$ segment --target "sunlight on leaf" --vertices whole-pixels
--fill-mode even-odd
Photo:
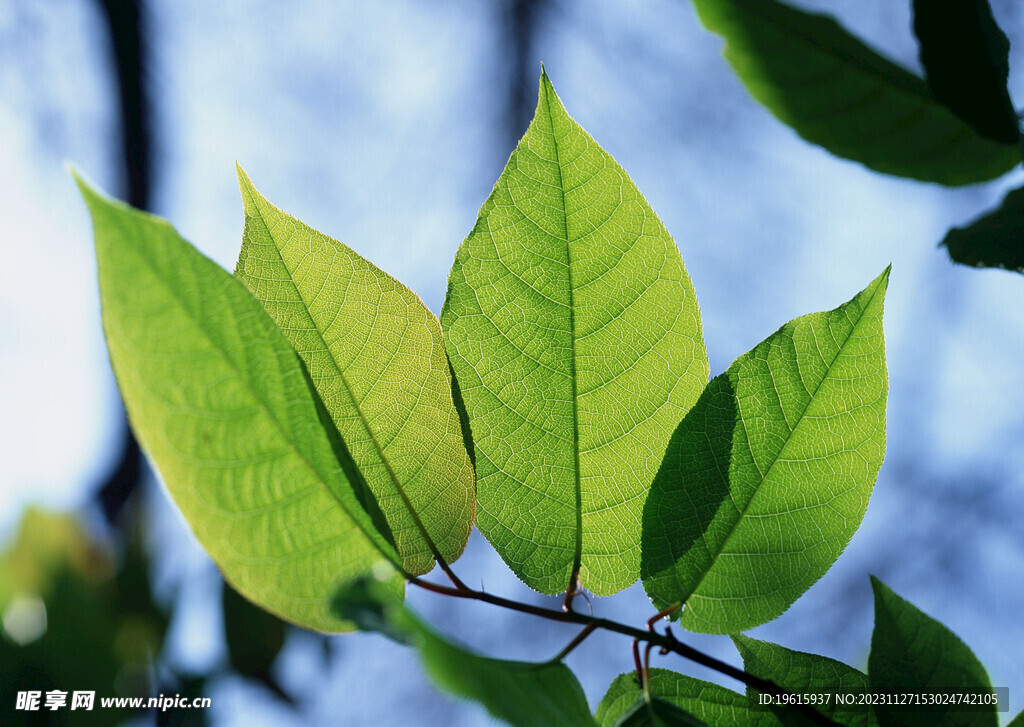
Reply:
[[[326,408],[388,522],[406,570],[416,576],[433,569],[432,543],[449,564],[462,554],[472,526],[475,504],[475,482],[453,397],[440,326],[436,317],[412,291],[341,243],[322,234],[273,206],[255,189],[246,173],[237,169],[245,210],[245,233],[236,273],[277,322],[305,363]]]
[[[345,456],[344,447],[330,440],[319,413],[314,391],[300,361],[280,330],[241,283],[182,239],[167,222],[101,196],[79,179],[79,186],[93,217],[104,328],[111,360],[132,425],[199,541],[221,569],[226,579],[248,598],[285,619],[310,628],[331,631],[350,629],[331,611],[331,599],[341,582],[372,570],[381,560],[398,561],[392,545],[376,526],[337,457]],[[400,593],[402,581],[391,578],[391,589]]]
[[[804,316],[788,323],[713,379],[673,436],[645,507],[643,533],[643,576],[645,588],[658,609],[677,602],[686,603],[680,620],[687,629],[709,633],[735,633],[778,617],[836,561],[862,520],[885,451],[885,408],[888,387],[882,327],[883,300],[889,273],[888,269],[852,300],[832,311]]]
[[[544,74],[535,117],[480,212],[476,225],[457,253],[442,314],[449,354],[467,410],[475,444],[479,502],[478,527],[516,574],[530,586],[547,594],[564,591],[577,568],[584,587],[603,596],[631,585],[639,575],[639,528],[643,501],[672,430],[697,397],[707,378],[708,367],[694,291],[674,242],[626,173],[567,113]]]

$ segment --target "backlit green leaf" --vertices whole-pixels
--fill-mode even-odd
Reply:
[[[1020,136],[1017,115],[1013,107],[1007,88],[1010,43],[995,21],[988,0],[913,0],[914,30],[919,40],[921,62],[924,67],[928,84],[936,98],[987,138],[1005,144],[1018,144]]]
[[[357,474],[340,440],[331,441],[309,378],[285,337],[244,285],[197,251],[166,222],[102,197],[80,181],[79,185],[93,217],[104,327],[111,359],[132,425],[198,539],[231,583],[245,596],[281,617],[310,628],[333,631],[351,628],[333,613],[330,600],[341,583],[399,558],[364,507],[373,507],[360,483],[346,474]],[[401,581],[391,578],[392,590],[401,591]]]
[[[940,244],[946,247],[950,256],[955,262],[976,267],[993,267],[1024,273],[1024,189],[1016,189],[1007,194],[1000,207],[980,217],[963,228],[952,228]]]
[[[664,669],[654,668],[649,671],[649,689],[651,697],[678,707],[696,719],[715,727],[768,727],[780,724],[777,718],[767,710],[756,711],[751,709],[746,696],[717,685]],[[614,727],[626,715],[638,709],[637,704],[644,699],[643,691],[634,671],[620,675],[613,681],[598,707],[595,716],[600,727]],[[638,721],[634,724],[658,724],[654,722]],[[641,719],[642,711],[633,719]]]
[[[532,587],[548,594],[564,590],[577,569],[583,586],[604,596],[632,584],[639,576],[639,533],[642,504],[672,430],[696,399],[709,371],[694,290],[672,239],[622,168],[567,113],[544,75],[535,117],[479,214],[478,222],[456,255],[442,317],[450,359],[464,399],[475,444],[479,502],[478,527],[516,574]]]
[[[800,11],[776,0],[693,0],[705,27],[726,39],[725,56],[750,93],[803,138],[839,156],[859,162],[879,172],[954,186],[990,180],[1010,170],[1020,161],[1018,145],[995,142],[984,137],[935,99],[926,82],[876,53],[827,16]]]
[[[992,694],[992,687],[985,669],[968,647],[947,627],[930,617],[896,594],[878,579],[871,577],[875,600],[875,622],[869,659],[869,675],[872,692],[982,694]],[[881,727],[931,727],[935,725],[982,727],[995,727],[999,724],[995,705],[979,706],[916,706],[912,709],[880,703],[874,707]]]
[[[614,727],[707,727],[706,723],[701,721],[669,702],[656,697],[648,701],[641,698],[633,707],[619,717],[615,723]]]
[[[692,630],[710,633],[735,633],[778,617],[833,564],[860,523],[884,455],[887,384],[882,327],[883,302],[888,269],[852,300],[832,311],[804,316],[788,323],[713,380],[673,435],[645,506],[643,528],[643,578],[646,591],[658,608],[683,601],[682,624]]]
[[[741,635],[733,635],[733,640],[743,658],[745,671],[775,684],[796,694],[820,695],[824,700],[814,708],[834,721],[849,727],[867,727],[875,722],[866,703],[863,696],[869,690],[868,677],[856,669],[836,660],[812,654],[790,650],[780,646]],[[785,709],[781,709],[776,712],[787,724],[811,724],[806,718]],[[837,695],[852,695],[853,705],[836,699]],[[757,699],[759,692],[747,690],[751,699]]]
[[[433,546],[448,563],[459,557],[471,531],[475,504],[475,480],[452,395],[448,364],[437,318],[412,291],[341,243],[322,234],[276,208],[257,192],[246,174],[238,169],[245,211],[245,233],[236,273],[272,316],[302,358],[326,408],[387,519],[406,570],[416,575],[430,571],[434,561]]]
[[[435,633],[393,595],[381,589],[379,583],[367,579],[347,585],[336,597],[336,607],[342,618],[356,623],[364,630],[379,631],[418,650],[425,671],[437,687],[455,695],[479,702],[493,715],[516,727],[548,727],[555,725],[570,727],[595,727],[583,690],[572,671],[560,661],[529,663],[487,658],[466,650]]]

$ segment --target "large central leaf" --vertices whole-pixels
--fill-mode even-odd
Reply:
[[[394,548],[368,514],[377,512],[343,444],[321,411],[310,382],[289,342],[243,285],[181,238],[167,222],[105,199],[80,182],[94,225],[104,326],[111,360],[134,430],[159,469],[171,493],[194,532],[228,580],[243,594],[281,617],[309,628],[336,631],[352,628],[334,614],[329,603],[339,585],[375,569],[380,562],[398,562]],[[400,591],[401,583],[391,579],[392,588]]]
[[[442,317],[448,349],[469,416],[476,452],[480,529],[512,569],[529,585],[548,594],[563,591],[576,571],[583,585],[598,594],[610,594],[631,584],[639,575],[639,528],[644,499],[673,428],[696,399],[709,373],[694,290],[672,239],[623,169],[567,114],[546,76],[542,76],[535,117],[479,214],[478,222],[457,253]]]
[[[453,402],[449,370],[437,318],[412,291],[344,245],[277,209],[257,192],[246,174],[238,169],[247,222],[236,274],[263,304],[302,357],[330,415],[386,517],[407,571],[418,575],[430,570],[437,554],[449,563],[460,556],[471,530],[475,507],[474,474],[463,440],[459,418]]]

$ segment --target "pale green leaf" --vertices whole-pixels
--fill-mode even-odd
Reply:
[[[872,577],[875,605],[875,621],[869,658],[869,675],[872,692],[972,694],[992,694],[992,687],[985,669],[973,653],[952,631],[896,594],[878,579]],[[998,723],[996,705],[975,706],[917,705],[912,708],[882,704],[874,706],[881,727],[931,727],[939,724],[952,727],[996,727]]]
[[[857,703],[869,689],[868,677],[858,670],[834,659],[788,649],[780,646],[741,635],[733,635],[733,640],[743,658],[744,670],[750,674],[769,681],[797,695],[820,695],[823,701],[814,708],[836,722],[849,727],[867,727],[876,723],[866,702]],[[776,713],[789,724],[812,724],[805,718],[783,707]],[[853,705],[836,699],[836,695],[852,696]],[[760,693],[748,689],[748,697],[756,700]]]
[[[649,689],[651,697],[678,707],[693,717],[715,727],[770,727],[781,724],[769,710],[752,710],[746,696],[712,683],[664,669],[652,668],[649,672]],[[598,707],[595,716],[600,727],[614,727],[626,715],[637,708],[637,703],[643,701],[644,695],[636,674],[631,672],[617,676],[610,686]],[[658,724],[640,721],[635,724]]]
[[[860,523],[884,455],[887,384],[882,327],[883,302],[888,269],[852,300],[832,311],[804,316],[788,323],[713,379],[673,436],[645,506],[643,533],[643,576],[645,589],[658,608],[683,601],[682,624],[692,630],[710,633],[736,633],[779,616],[834,563]]]
[[[239,180],[245,208],[245,233],[236,273],[272,316],[302,358],[326,408],[389,523],[405,569],[416,576],[432,569],[435,549],[449,563],[460,557],[472,527],[475,503],[475,479],[455,407],[440,326],[435,316],[412,291],[341,243],[322,234],[268,203],[239,167]]]
[[[394,596],[380,588],[380,584],[368,579],[347,585],[336,597],[336,608],[341,616],[356,623],[364,630],[379,631],[418,650],[424,669],[435,686],[457,696],[479,702],[493,715],[516,727],[548,727],[555,725],[570,727],[595,727],[583,690],[572,671],[560,661],[533,663],[501,660],[481,656],[455,644],[432,631]]]
[[[158,468],[170,492],[201,544],[221,569],[226,579],[246,597],[281,617],[306,627],[333,632],[351,628],[334,614],[330,601],[340,584],[399,558],[364,507],[374,508],[336,434],[331,441],[313,389],[301,363],[281,331],[241,283],[197,251],[166,222],[102,197],[80,181],[79,185],[93,217],[104,327],[111,360],[134,431]],[[401,580],[391,577],[391,589],[401,592]]]
[[[803,138],[839,156],[859,162],[879,172],[955,186],[986,181],[1007,172],[1021,160],[1018,145],[990,141],[936,100],[924,80],[889,61],[861,42],[828,16],[805,12],[773,0],[693,0],[704,26],[726,39],[725,56],[750,93]]]
[[[530,586],[547,594],[565,590],[575,570],[590,591],[604,596],[632,584],[639,576],[639,534],[642,503],[674,426],[695,401],[709,371],[694,291],[674,242],[624,170],[567,114],[546,76],[542,75],[536,115],[480,212],[477,223],[457,253],[442,314],[449,354],[465,403],[475,443],[479,501],[478,526],[512,570]]]

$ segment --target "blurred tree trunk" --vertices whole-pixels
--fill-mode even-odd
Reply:
[[[112,72],[116,74],[120,107],[120,142],[118,153],[123,172],[122,195],[129,204],[143,210],[150,210],[152,179],[152,125],[147,80],[149,54],[141,0],[95,0],[105,23]],[[109,522],[116,523],[125,504],[138,489],[146,470],[139,446],[125,418],[122,422],[117,461],[96,495]]]

